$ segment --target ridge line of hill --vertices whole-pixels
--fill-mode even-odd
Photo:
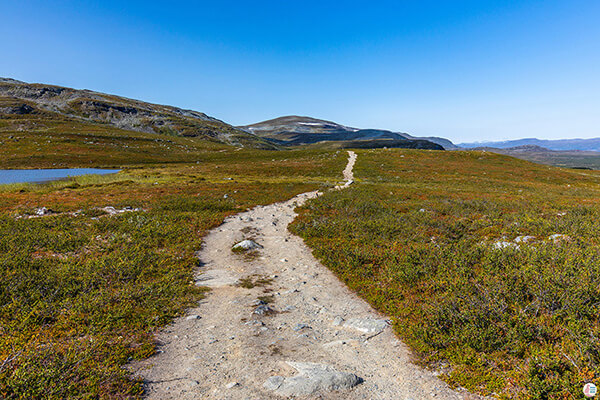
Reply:
[[[85,89],[75,89],[53,85],[23,82],[8,78],[0,78],[0,114],[5,118],[17,118],[33,114],[53,115],[93,123],[99,123],[130,131],[164,135],[198,138],[229,145],[256,148],[277,149],[277,145],[201,112],[165,105],[161,105]]]

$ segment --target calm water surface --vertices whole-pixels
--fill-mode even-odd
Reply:
[[[81,168],[74,168],[72,169],[44,169],[22,170],[0,170],[0,184],[25,183],[38,183],[64,179],[70,177],[93,174],[103,175],[120,172],[119,170],[111,169]]]

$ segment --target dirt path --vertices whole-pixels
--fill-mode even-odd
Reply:
[[[229,218],[207,236],[199,257],[204,264],[198,275],[198,284],[213,288],[202,303],[159,335],[160,349],[156,356],[132,366],[133,370],[146,381],[147,396],[151,399],[271,399],[294,398],[331,399],[467,399],[469,394],[452,391],[432,373],[411,364],[409,351],[394,335],[385,318],[351,292],[326,268],[316,260],[300,238],[290,234],[286,227],[295,218],[294,207],[318,195],[316,191],[297,196],[289,201],[256,208]],[[232,246],[245,239],[252,239],[261,246],[254,258],[232,252]],[[345,187],[352,183],[355,154],[350,152],[348,166],[344,171]],[[254,287],[246,280],[239,284],[244,277],[253,282],[264,279]]]

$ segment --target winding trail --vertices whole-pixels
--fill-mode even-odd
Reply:
[[[221,226],[211,231],[198,255],[203,264],[198,274],[197,283],[213,288],[205,299],[185,317],[179,318],[159,335],[159,351],[157,355],[131,366],[132,370],[146,381],[146,394],[149,399],[280,399],[284,398],[413,400],[430,399],[472,399],[468,393],[453,391],[432,373],[412,364],[409,350],[395,336],[384,317],[350,291],[326,268],[317,261],[302,240],[288,232],[287,226],[295,217],[294,208],[321,193],[308,191],[286,202],[259,207],[226,219]],[[263,247],[254,258],[231,252],[232,245],[250,237]],[[343,189],[352,183],[356,154],[350,151],[348,164],[344,172],[345,183],[337,188]],[[260,277],[268,278],[271,282],[249,288],[238,284],[240,279],[249,277],[255,282]],[[267,306],[256,299],[260,296],[273,296]]]

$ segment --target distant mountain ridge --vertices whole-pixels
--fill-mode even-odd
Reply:
[[[462,143],[458,144],[458,146],[466,149],[481,148],[487,147],[501,149],[513,148],[523,146],[536,146],[555,151],[595,151],[600,152],[600,138],[584,139],[570,139],[548,140],[533,138],[525,138],[525,139],[491,142],[484,142]]]
[[[502,148],[488,147],[475,147],[468,150],[486,151],[493,153],[502,154],[538,163],[570,168],[589,169],[600,169],[600,152],[580,150],[552,150],[535,145],[521,145],[521,146]]]
[[[447,139],[435,137],[414,137],[408,134],[378,129],[362,129],[350,127],[333,122],[304,116],[285,116],[270,120],[239,127],[244,130],[283,145],[297,145],[312,144],[327,141],[344,141],[391,140],[401,143],[401,141],[421,141],[423,146],[428,142],[440,146],[444,149],[456,149],[455,145]],[[432,149],[438,146],[431,146]]]
[[[273,143],[200,112],[164,105],[160,105],[89,90],[80,90],[53,85],[24,83],[10,78],[0,78],[0,117],[8,118],[12,115],[22,115],[32,113],[53,113],[59,116],[86,122],[106,124],[124,130],[172,136],[192,137],[237,146],[271,149],[278,148]]]

